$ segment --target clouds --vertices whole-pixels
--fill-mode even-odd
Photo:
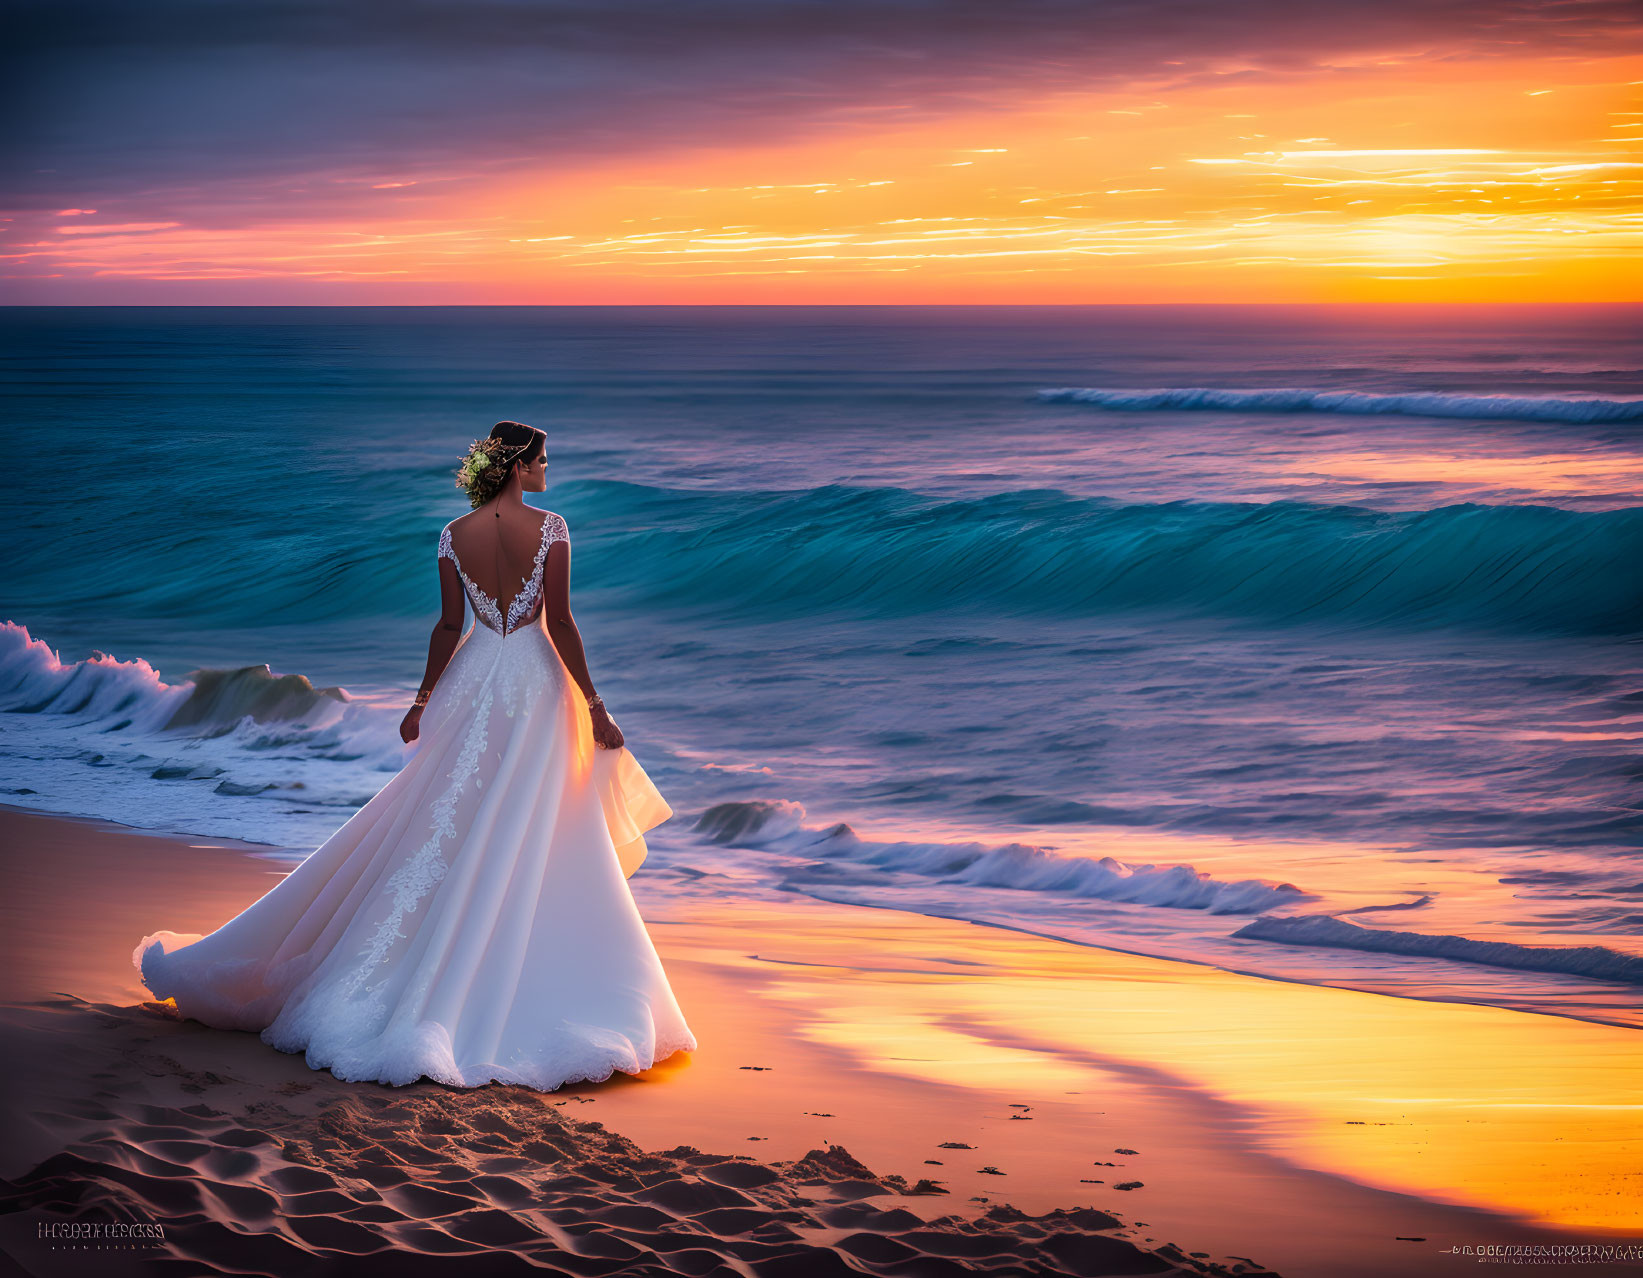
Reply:
[[[33,210],[215,192],[229,204],[281,203],[301,194],[306,183],[349,175],[372,185],[521,169],[542,173],[699,147],[740,147],[938,118],[1064,91],[1143,85],[1154,94],[1219,78],[1283,79],[1373,60],[1446,62],[1514,56],[1612,56],[1639,33],[1635,7],[1615,0],[1475,4],[1475,0],[1405,0],[1335,9],[1305,3],[1162,0],[1152,3],[1069,3],[1064,0],[706,0],[696,3],[613,0],[583,4],[504,0],[261,3],[256,0],[50,0],[13,7],[3,78],[12,120],[1,157],[9,203]]]
[[[1423,300],[1620,295],[1634,287],[1625,253],[1642,166],[1627,56],[1640,42],[1633,0],[1392,0],[1337,9],[1299,0],[599,0],[324,0],[13,0],[0,84],[12,107],[0,145],[0,289],[10,302],[755,302],[1321,299],[1418,294]]]

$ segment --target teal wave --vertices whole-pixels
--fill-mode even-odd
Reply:
[[[1588,513],[1543,506],[1460,505],[1403,513],[1285,501],[1269,503],[1177,502],[1132,504],[1035,489],[961,500],[940,500],[898,488],[827,487],[792,493],[687,492],[613,483],[575,485],[582,526],[598,533],[595,575],[600,586],[649,603],[709,605],[793,618],[821,610],[884,616],[971,609],[1075,617],[1138,609],[1253,618],[1279,624],[1326,620],[1365,625],[1457,625],[1600,634],[1643,630],[1643,508]]]
[[[573,544],[573,598],[602,607],[698,607],[737,618],[800,620],[820,613],[888,617],[972,610],[1075,619],[1138,609],[1251,620],[1276,625],[1326,621],[1362,626],[1453,626],[1596,635],[1643,634],[1643,508],[1587,512],[1545,506],[1459,505],[1406,513],[1288,501],[1130,503],[1037,489],[950,500],[895,487],[830,486],[796,491],[691,490],[609,481],[574,481],[558,485],[536,501],[565,515]],[[93,608],[196,625],[243,626],[431,614],[438,606],[435,542],[451,510],[413,512],[317,531],[253,525],[204,531],[185,521],[156,518],[76,557],[70,545],[41,572],[12,572],[2,601],[11,619]]]

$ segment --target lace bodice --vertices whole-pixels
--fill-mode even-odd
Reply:
[[[499,600],[490,596],[468,577],[455,551],[451,535],[452,524],[447,524],[440,534],[438,554],[451,560],[459,575],[478,620],[488,628],[506,636],[540,614],[543,566],[549,548],[554,541],[568,541],[568,531],[564,520],[557,514],[548,511],[542,527],[541,540],[530,571],[504,612]]]

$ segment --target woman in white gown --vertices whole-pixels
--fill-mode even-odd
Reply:
[[[526,505],[521,493],[546,489],[543,432],[507,421],[472,446],[457,478],[476,509],[443,528],[437,552],[443,614],[431,638],[425,681],[400,733],[419,748],[383,788],[268,894],[208,936],[153,933],[133,955],[147,987],[188,1017],[218,1028],[258,1031],[264,1041],[344,1080],[405,1084],[424,1077],[462,1088],[502,1081],[550,1091],[565,1083],[640,1073],[675,1052],[697,1048],[626,882],[646,855],[643,833],[673,815],[596,696],[569,606],[569,542],[564,520]],[[466,598],[477,622],[462,635]]]

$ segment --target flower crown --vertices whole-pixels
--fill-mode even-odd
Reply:
[[[515,445],[493,438],[473,440],[463,462],[456,472],[456,486],[469,491],[482,472],[493,466],[506,467],[530,446],[530,440]]]

